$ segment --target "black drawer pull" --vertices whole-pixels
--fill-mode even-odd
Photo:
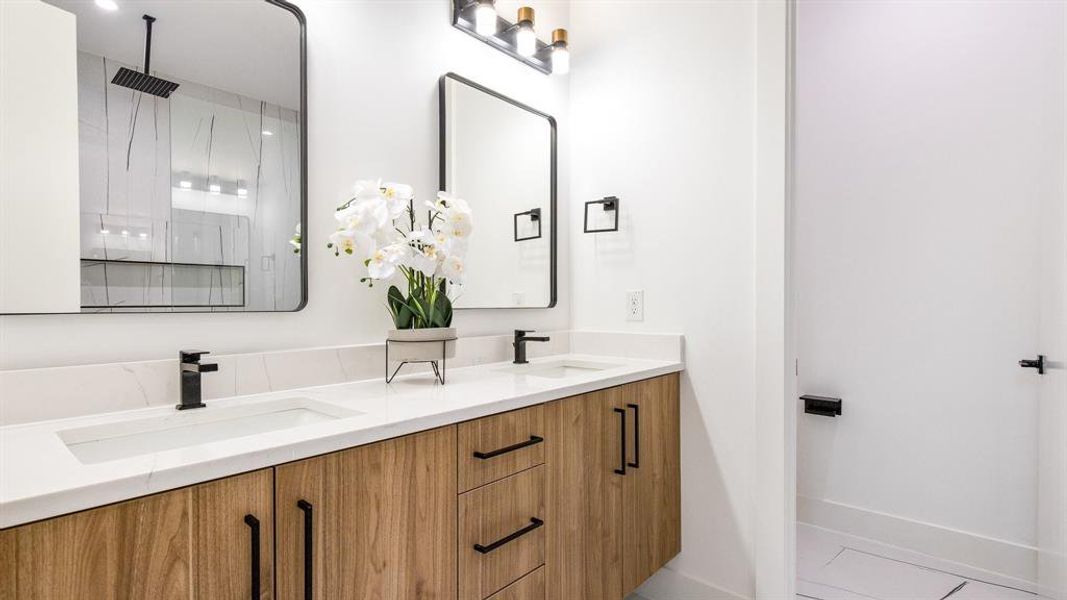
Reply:
[[[303,499],[297,501],[297,506],[304,514],[304,600],[312,600],[313,596],[313,507],[311,503]]]
[[[521,442],[502,448],[488,452],[475,451],[472,455],[476,458],[484,460],[490,459],[500,455],[508,453],[543,442],[543,438],[535,435],[531,435],[529,440]]]
[[[250,544],[250,559],[251,593],[250,598],[253,600],[258,600],[260,596],[260,523],[258,519],[249,513],[244,516],[244,522],[249,526],[251,531]]]
[[[529,525],[517,531],[486,546],[479,544],[474,544],[473,547],[478,553],[486,554],[539,528],[544,525],[544,521],[535,517],[531,517]]]
[[[627,459],[626,440],[626,411],[621,408],[613,408],[614,412],[620,415],[620,466],[621,467],[614,469],[614,473],[626,476]]]
[[[628,463],[628,466],[635,468],[639,468],[640,454],[640,431],[639,408],[638,404],[628,404],[627,406],[633,409],[634,417],[634,461]]]

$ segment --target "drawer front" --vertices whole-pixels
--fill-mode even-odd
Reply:
[[[541,465],[461,495],[459,499],[459,596],[460,600],[481,600],[499,591],[545,563],[545,540],[545,467]]]
[[[544,409],[543,404],[458,424],[459,477],[459,491],[467,491],[543,463],[544,459]]]
[[[486,600],[545,600],[545,568],[541,567],[526,576],[493,595]]]

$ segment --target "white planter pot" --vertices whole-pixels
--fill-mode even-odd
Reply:
[[[456,345],[456,328],[443,328],[410,329],[404,330],[390,330],[388,334],[388,358],[391,363],[402,361],[429,361],[454,358]]]

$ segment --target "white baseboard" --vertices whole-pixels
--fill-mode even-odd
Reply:
[[[938,558],[1011,580],[1016,586],[1033,589],[1037,578],[1037,551],[1035,547],[994,538],[831,501],[797,496],[797,522],[803,523],[883,543]]]
[[[651,576],[635,593],[648,600],[748,600],[746,597],[717,587],[708,583],[664,567]]]

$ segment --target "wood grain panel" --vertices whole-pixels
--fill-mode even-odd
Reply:
[[[545,567],[541,567],[488,598],[487,600],[545,600]]]
[[[545,468],[538,466],[463,494],[459,499],[459,599],[464,600],[480,600],[502,589],[544,563],[545,557],[545,527],[540,527],[484,555],[473,548],[475,544],[488,545],[530,525],[532,517],[545,521]]]
[[[251,564],[252,550],[250,528],[244,521],[245,515],[251,514],[260,521],[260,556],[261,581],[258,597],[263,600],[273,599],[274,576],[273,571],[274,546],[273,517],[273,469],[264,469],[199,485],[192,488],[193,516],[194,527],[192,544],[195,562],[193,570],[197,598],[206,600],[227,599],[242,600],[251,597]]]
[[[304,554],[305,550],[305,514],[296,504],[303,499],[312,505],[312,597],[324,599],[334,597],[327,589],[327,573],[336,573],[338,553],[330,542],[334,540],[337,523],[336,513],[327,485],[335,471],[339,458],[336,453],[287,464],[275,468],[275,515],[277,531],[277,580],[276,595],[279,600],[304,600],[305,582]]]
[[[18,527],[0,532],[0,562],[4,581],[0,583],[0,597],[21,600],[68,600],[91,598],[95,600],[188,599],[191,595],[189,539],[191,531],[189,490],[178,490]]]
[[[456,427],[450,426],[369,445],[338,453],[336,468],[327,470],[327,509],[336,518],[325,551],[338,555],[337,571],[327,576],[328,598],[390,600],[455,599],[457,591],[456,545],[457,541]]]
[[[619,464],[620,435],[619,418],[612,408],[625,406],[628,396],[625,386],[551,402],[546,407],[546,453],[548,510],[546,522],[547,545],[546,552],[547,598],[554,600],[617,600],[622,598],[622,477],[612,472]]]
[[[629,385],[639,418],[634,419],[635,410],[629,409],[631,435],[639,435],[639,467],[629,469],[624,481],[624,579],[623,592],[628,594],[680,552],[681,546],[679,399],[679,377],[676,373]],[[637,446],[630,442],[631,461],[637,459]]]
[[[488,459],[478,459],[473,456],[475,451],[488,452],[530,440],[531,436],[544,437],[544,405],[538,405],[529,408],[508,412],[458,424],[459,480],[459,490],[464,492],[508,476],[544,462],[544,442],[533,445]]]

